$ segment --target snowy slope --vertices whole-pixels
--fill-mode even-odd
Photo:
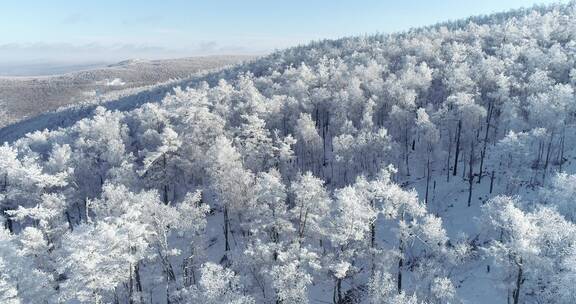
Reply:
[[[0,104],[7,115],[6,120],[0,121],[0,126],[30,118],[48,111],[53,111],[58,108],[81,103],[87,100],[97,100],[116,98],[137,92],[150,86],[165,82],[188,78],[197,73],[216,69],[254,59],[249,56],[214,56],[210,57],[199,57],[163,60],[129,60],[107,66],[72,72],[60,75],[13,77],[0,76]]]
[[[153,67],[144,73],[140,71],[138,65],[145,64],[163,65],[167,63],[179,66],[186,59],[178,60],[168,60],[145,63],[128,61],[119,63],[119,67],[123,68],[127,65],[136,65],[135,69],[128,66],[128,73],[133,77],[144,77],[148,74],[156,75],[154,81],[138,81],[135,87],[132,82],[121,88],[114,88],[109,92],[103,92],[100,96],[87,98],[67,105],[57,107],[53,109],[49,106],[43,110],[36,108],[33,115],[28,114],[20,119],[15,119],[15,114],[8,114],[8,121],[17,120],[0,128],[0,142],[11,142],[30,132],[47,129],[52,130],[62,127],[67,127],[81,119],[92,115],[96,106],[103,106],[107,109],[125,111],[133,109],[147,102],[159,102],[176,87],[184,87],[193,86],[203,81],[215,83],[220,74],[216,71],[223,68],[217,66],[227,66],[239,62],[246,61],[252,57],[232,56],[221,58],[217,56],[213,58],[191,59],[191,66],[178,67],[194,75],[185,77],[181,74],[166,78],[164,74]],[[14,102],[4,102],[6,113],[14,113],[11,106],[17,106],[20,96],[15,98]],[[109,77],[115,75],[108,69],[83,72],[87,74],[94,73],[99,73]],[[11,90],[18,91],[22,90],[18,85],[13,86],[7,81],[4,85],[9,86]],[[10,100],[7,96],[2,95],[0,100]],[[174,78],[174,80],[161,81],[169,78]],[[70,86],[70,82],[66,82],[65,86]],[[70,75],[73,79],[77,75]],[[93,76],[97,78],[102,78],[102,76]],[[9,94],[4,90],[2,94]],[[169,64],[166,69],[170,70]]]

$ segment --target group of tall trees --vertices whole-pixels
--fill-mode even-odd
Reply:
[[[189,88],[177,88],[160,103],[149,103],[127,113],[98,107],[93,115],[67,128],[34,132],[12,143],[0,146],[0,297],[1,303],[55,303],[79,301],[89,303],[302,303],[317,301],[340,303],[456,303],[467,297],[458,290],[466,281],[457,275],[486,260],[488,267],[473,270],[495,275],[503,284],[502,297],[515,304],[524,302],[571,303],[576,296],[574,289],[576,246],[573,200],[576,178],[571,172],[576,111],[576,26],[576,6],[571,4],[476,18],[390,35],[379,35],[318,42],[274,53],[255,62],[220,72]],[[478,227],[457,227],[443,224],[457,216],[470,216],[470,210],[477,210]]]

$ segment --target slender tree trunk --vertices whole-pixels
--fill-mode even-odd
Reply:
[[[398,293],[401,293],[402,289],[402,274],[404,259],[404,251],[403,232],[401,232],[399,242],[399,252],[400,256],[398,264],[397,285],[397,289]],[[404,219],[404,214],[401,214],[401,221],[405,220]]]
[[[426,183],[425,200],[425,204],[428,205],[429,201],[428,199],[429,195],[430,174],[430,156],[431,152],[429,147],[428,152],[427,159],[427,163],[426,172],[427,170],[426,179]]]
[[[190,286],[195,283],[195,278],[194,271],[192,268],[193,260],[192,253],[189,257],[184,260],[183,264],[184,282],[184,286]]]
[[[397,287],[398,293],[401,293],[402,289],[402,277],[403,261],[404,263],[403,255],[404,253],[403,242],[401,238],[400,241],[399,248],[400,256],[398,264],[397,284]]]
[[[514,304],[518,304],[519,302],[520,289],[522,284],[523,278],[522,260],[520,260],[520,262],[518,265],[518,271],[516,283],[516,287],[513,293],[513,302]]]
[[[493,190],[494,176],[495,178],[495,171],[493,170],[492,169],[490,181],[490,186],[489,193],[492,194]]]
[[[169,283],[168,285],[167,283],[166,288],[166,302],[167,304],[171,304],[170,297]]]
[[[406,172],[407,176],[410,176],[409,159],[409,147],[408,128],[408,123],[406,120],[405,129],[405,139],[404,143],[405,149],[405,160]]]
[[[3,184],[1,190],[0,188],[0,192],[5,192],[7,191],[8,183],[8,175],[6,172],[3,177]]]
[[[474,175],[473,173],[474,153],[474,142],[472,139],[471,146],[471,147],[468,170],[469,172],[468,176],[469,180],[469,184],[468,203],[468,207],[472,206],[471,205],[472,194],[473,186]]]
[[[162,262],[163,264],[166,277],[166,303],[169,304],[171,303],[170,296],[170,292],[171,288],[176,280],[176,278],[175,273],[171,264],[168,256],[162,256]]]
[[[565,141],[565,127],[564,127],[560,143],[560,148],[559,155],[557,159],[557,163],[559,164],[559,171],[562,171],[562,168],[564,160]]]
[[[85,197],[83,203],[84,201],[84,210],[85,214],[84,219],[85,217],[85,223],[88,223],[89,219],[89,212],[87,202],[87,197]]]
[[[338,303],[341,303],[342,301],[342,295],[341,286],[342,280],[340,277],[337,281],[337,291],[338,299]]]
[[[174,271],[172,265],[169,260],[168,257],[165,257],[165,260],[167,276],[169,282],[172,282],[176,280],[176,276]]]
[[[73,231],[73,224],[71,219],[70,214],[67,210],[65,213],[68,224],[70,231]]]
[[[337,278],[335,282],[333,293],[333,303],[335,304],[342,303],[342,297],[341,284],[342,280],[341,278]]]
[[[163,189],[163,200],[165,205],[168,205],[169,202],[168,197],[168,185],[166,184],[164,184]]]
[[[134,273],[132,264],[130,262],[129,269],[130,267],[129,279],[128,294],[128,298],[129,304],[134,304],[134,295],[133,297],[134,284],[133,273]]]
[[[10,215],[9,217],[6,213],[7,209],[4,209],[4,208],[0,210],[0,214],[6,219],[4,223],[4,227],[9,230],[10,233],[13,233],[12,220],[11,222]],[[3,177],[3,184],[1,190],[0,188],[0,192],[4,193],[7,191],[8,185],[8,175],[6,172]]]
[[[489,109],[486,122],[486,128],[483,145],[481,155],[480,161],[480,165],[478,178],[478,182],[480,185],[481,181],[483,172],[483,168],[484,160],[487,148],[491,118],[493,111],[493,103],[492,101],[489,105]]]
[[[225,204],[223,213],[224,219],[224,227],[225,247],[225,253],[226,253],[230,250],[229,241],[229,220],[228,209],[226,205]]]
[[[450,181],[450,164],[452,149],[452,135],[450,131],[448,133],[449,142],[447,159],[446,164],[446,182],[449,183]]]
[[[166,171],[167,164],[166,153],[164,153],[163,156],[163,183],[164,181],[163,190],[163,201],[166,206],[169,203],[168,198],[167,172]]]
[[[374,249],[376,245],[375,243],[376,239],[376,231],[375,218],[370,224],[370,245],[372,250],[371,253],[371,273],[373,276],[375,269],[375,256]],[[371,201],[371,205],[373,209],[374,207],[374,201]]]
[[[143,290],[141,281],[140,266],[140,262],[138,261],[135,266],[134,273],[135,275],[136,291],[139,292],[140,300],[142,304],[143,302]]]
[[[375,248],[375,239],[376,235],[375,228],[375,223],[371,223],[370,225],[371,241],[371,248]]]
[[[302,216],[302,213],[300,217],[301,218],[299,230],[299,245],[301,246],[303,241],[306,228],[307,221],[308,215],[308,209],[307,207]]]
[[[78,215],[78,219],[76,220],[76,224],[79,225],[81,223],[83,215],[82,217],[82,209],[79,203],[77,201],[75,204],[77,213]]]
[[[537,169],[540,165],[540,163],[543,153],[543,142],[541,141],[540,140],[539,145],[537,157],[535,164],[535,166]]]
[[[337,304],[338,303],[337,298],[337,282],[334,286],[333,293],[333,304]]]
[[[462,157],[461,162],[463,167],[462,170],[462,176],[461,176],[463,181],[467,180],[466,179],[466,171],[467,167],[466,167],[468,163],[466,161],[466,155],[464,154],[462,154]]]
[[[546,155],[545,162],[544,166],[543,171],[542,183],[544,183],[546,178],[547,169],[549,164],[552,146],[552,144],[554,137],[554,133],[552,133],[551,136],[550,140],[547,146],[547,150]]]
[[[459,156],[460,150],[460,143],[461,131],[462,123],[460,119],[458,122],[457,134],[456,147],[455,154],[455,158],[453,172],[453,176],[456,176],[457,174],[457,169]]]

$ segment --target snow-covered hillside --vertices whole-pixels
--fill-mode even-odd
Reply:
[[[50,111],[55,110],[60,107],[81,103],[87,100],[105,100],[124,95],[133,94],[136,90],[141,91],[152,85],[165,82],[185,79],[199,72],[212,70],[254,59],[250,56],[209,56],[162,60],[128,60],[104,67],[91,69],[59,75],[31,77],[10,77],[0,76],[0,114],[4,113],[3,117],[0,117],[0,127]]]
[[[1,129],[0,138],[10,141],[0,148],[0,201],[5,229],[0,229],[0,303],[515,303],[576,303],[576,148],[576,93],[576,3],[471,18],[392,35],[379,35],[318,42],[280,51],[255,61],[178,82],[167,83],[111,102],[66,109]]]

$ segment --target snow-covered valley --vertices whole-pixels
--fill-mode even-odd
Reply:
[[[73,107],[88,103],[99,103],[138,93],[156,86],[161,83],[175,83],[189,78],[199,74],[217,70],[229,66],[254,59],[256,56],[209,56],[164,60],[128,60],[116,64],[57,75],[31,76],[0,76],[0,127],[26,120],[33,119],[37,116],[49,112],[55,111],[63,107]]]

